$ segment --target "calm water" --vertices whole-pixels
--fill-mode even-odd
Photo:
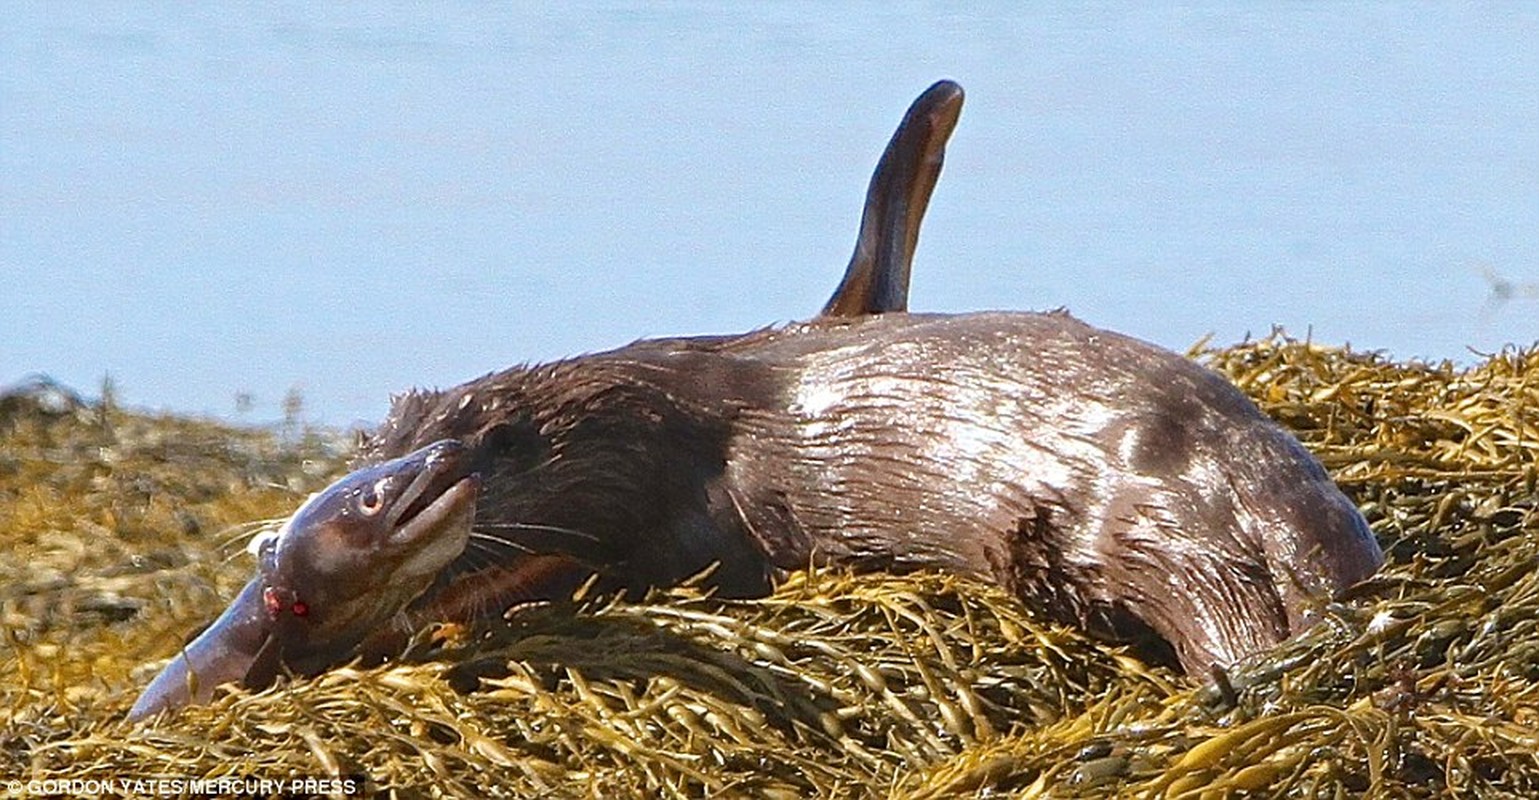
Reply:
[[[604,348],[649,335],[738,331],[810,315],[832,290],[848,257],[869,172],[908,101],[935,78],[956,78],[970,93],[923,235],[912,286],[916,310],[1067,307],[1089,321],[1182,349],[1209,332],[1225,343],[1281,325],[1298,334],[1406,357],[1456,358],[1539,336],[1539,4],[1173,6],[1159,11],[1106,3],[1017,12],[1012,3],[959,12],[944,5],[667,5],[489,9],[480,4],[209,4],[8,4],[0,24],[0,386],[41,370],[90,392],[110,373],[127,403],[259,421],[277,418],[284,393],[297,386],[312,420],[336,424],[381,418],[390,393],[414,385],[449,385],[501,366]],[[1510,282],[1502,302],[1483,270]]]

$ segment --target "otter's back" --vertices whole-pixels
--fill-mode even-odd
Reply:
[[[817,321],[727,342],[722,351],[781,376],[776,401],[746,410],[727,462],[727,482],[746,529],[783,569],[803,566],[814,558],[872,568],[942,567],[995,577],[1059,618],[1088,623],[1131,614],[1168,640],[1189,669],[1233,661],[1305,627],[1312,602],[1370,574],[1383,558],[1361,517],[1307,451],[1223,378],[1182,357],[1132,338],[1090,327],[1066,314],[999,313],[956,315],[891,314],[848,321]]]

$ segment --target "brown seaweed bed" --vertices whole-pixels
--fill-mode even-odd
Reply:
[[[335,435],[238,429],[207,422],[130,412],[40,383],[0,394],[0,631],[0,789],[15,794],[73,785],[132,795],[160,778],[159,790],[194,791],[192,780],[364,776],[366,793],[495,797],[756,796],[780,797],[1129,796],[1539,796],[1539,350],[1508,350],[1467,369],[1401,362],[1274,337],[1197,355],[1226,374],[1309,445],[1363,509],[1389,554],[1389,566],[1303,636],[1202,686],[1035,618],[1029,609],[991,587],[939,575],[853,577],[828,571],[797,575],[768,600],[722,602],[682,588],[636,604],[593,599],[518,609],[506,630],[425,632],[415,657],[370,670],[347,668],[254,695],[231,691],[214,703],[138,727],[123,721],[135,694],[192,629],[218,611],[253,569],[240,544],[256,523],[278,517],[341,471],[348,447]]]

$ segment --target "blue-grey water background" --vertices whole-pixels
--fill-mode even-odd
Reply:
[[[915,310],[1068,308],[1089,321],[1183,350],[1208,333],[1223,344],[1282,325],[1296,335],[1409,357],[1459,360],[1539,337],[1539,6],[1524,4],[979,4],[429,4],[422,3],[7,3],[0,24],[0,387],[40,371],[91,393],[109,374],[123,402],[258,422],[279,418],[284,395],[297,388],[310,421],[339,425],[381,418],[391,393],[415,385],[450,385],[502,366],[597,350],[648,335],[733,332],[811,315],[835,285],[849,254],[868,175],[903,109],[935,78],[953,77],[970,93],[921,240],[911,294]]]

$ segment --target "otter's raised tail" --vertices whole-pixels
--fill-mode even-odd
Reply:
[[[909,108],[882,155],[870,181],[856,246],[841,283],[822,311],[822,316],[847,317],[906,310],[911,266],[923,217],[943,164],[945,145],[958,121],[964,97],[962,87],[951,81],[941,80],[922,93]]]

